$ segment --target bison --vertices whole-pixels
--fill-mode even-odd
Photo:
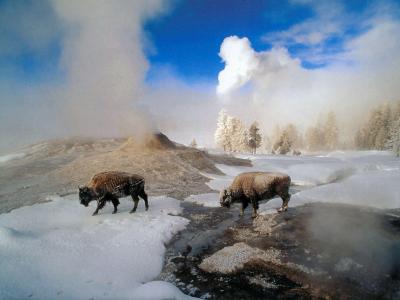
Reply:
[[[128,196],[130,195],[134,202],[134,206],[130,213],[134,213],[137,208],[139,200],[139,196],[144,200],[147,212],[149,207],[147,194],[146,194],[144,189],[145,181],[143,177],[139,175],[123,172],[109,171],[99,173],[93,176],[89,183],[85,186],[79,188],[79,196],[81,204],[87,207],[92,200],[97,200],[97,207],[93,214],[93,215],[97,215],[99,210],[103,208],[107,201],[111,201],[114,206],[113,214],[117,213],[117,207],[119,204],[119,198]]]
[[[253,208],[252,218],[257,217],[258,201],[265,199],[270,199],[277,195],[281,197],[283,202],[281,207],[278,212],[286,211],[288,207],[288,203],[290,199],[289,189],[291,181],[290,176],[281,173],[263,172],[248,172],[246,173],[242,173],[235,177],[232,184],[227,188],[221,191],[220,196],[220,203],[222,207],[227,207],[229,208],[232,203],[239,202],[242,204],[240,215],[242,216],[246,207],[251,203]]]

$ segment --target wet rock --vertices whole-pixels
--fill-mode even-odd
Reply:
[[[281,264],[280,257],[280,251],[276,249],[261,250],[250,246],[242,242],[240,242],[228,247],[226,247],[207,258],[205,258],[199,266],[204,272],[214,273],[216,272],[226,274],[237,272],[245,267],[245,265],[256,265],[262,263],[266,263]]]
[[[277,213],[275,214],[270,214],[260,215],[255,218],[253,222],[254,230],[259,233],[265,235],[269,235],[271,234],[273,230],[278,224],[275,219],[278,215]]]

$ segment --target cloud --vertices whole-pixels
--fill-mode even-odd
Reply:
[[[258,70],[259,61],[255,52],[252,48],[248,39],[246,38],[240,38],[236,36],[231,36],[224,39],[220,49],[219,55],[225,63],[225,68],[219,73],[218,78],[219,83],[217,87],[217,92],[219,95],[223,95],[234,89],[239,88],[249,81],[255,70]]]
[[[229,99],[224,105],[230,112],[248,120],[254,119],[258,120],[266,132],[270,131],[275,124],[290,122],[298,124],[303,130],[317,120],[321,112],[326,112],[332,109],[337,112],[342,131],[350,140],[358,125],[364,120],[372,106],[387,101],[400,100],[400,41],[396,33],[400,32],[400,20],[387,15],[376,15],[365,21],[369,29],[352,38],[345,39],[342,52],[333,55],[331,63],[323,67],[315,69],[303,68],[301,59],[289,53],[286,47],[279,44],[275,46],[270,50],[258,52],[241,44],[251,45],[246,38],[230,40],[230,47],[243,52],[234,54],[238,57],[251,55],[251,66],[241,66],[242,70],[247,70],[246,75],[229,85],[219,79],[218,86],[230,87],[222,89],[223,93],[218,94],[220,98]],[[220,73],[225,73],[223,78],[234,78],[238,76],[234,69],[228,68],[230,56],[225,56],[225,68]],[[248,86],[245,90],[239,88],[244,85]],[[257,64],[253,64],[253,60],[257,60]],[[228,77],[227,72],[233,73]],[[240,44],[235,47],[234,43]]]
[[[81,1],[75,0],[55,0],[46,3],[47,10],[40,14],[28,13],[35,16],[27,20],[23,20],[25,26],[16,26],[19,36],[23,36],[21,45],[38,48],[32,40],[39,36],[43,36],[43,48],[54,33],[49,28],[50,34],[40,33],[44,27],[59,28],[57,35],[61,48],[59,59],[59,66],[63,79],[57,82],[44,82],[31,86],[12,80],[3,80],[0,84],[13,87],[1,91],[1,97],[10,105],[5,105],[3,113],[12,116],[1,120],[1,127],[16,129],[3,134],[2,144],[18,144],[34,140],[58,136],[84,135],[101,136],[141,135],[154,128],[148,117],[137,105],[138,100],[143,96],[145,88],[144,80],[149,64],[144,54],[145,38],[143,30],[143,22],[164,12],[168,9],[165,1],[159,0],[122,1],[92,0]],[[14,10],[8,25],[26,16],[28,7],[22,6]],[[42,21],[36,19],[43,18],[51,21],[37,30],[33,27],[30,34],[18,32],[35,26]]]

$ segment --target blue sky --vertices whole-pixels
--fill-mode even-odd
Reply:
[[[151,66],[146,78],[150,82],[161,68],[166,68],[184,81],[192,82],[201,81],[216,81],[217,74],[224,67],[218,54],[220,45],[225,37],[232,35],[249,38],[255,51],[269,50],[277,39],[268,40],[267,36],[286,31],[298,24],[320,18],[320,12],[316,8],[318,1],[251,0],[182,0],[170,2],[168,11],[146,22],[144,26],[144,30],[152,46],[145,51]],[[46,1],[11,1],[1,0],[0,8],[3,12],[0,16],[0,46],[9,45],[12,51],[0,51],[0,78],[12,78],[27,84],[48,81],[62,80],[62,72],[59,67],[59,62],[63,32]],[[327,37],[319,54],[330,54],[342,51],[343,42],[350,36],[354,36],[363,31],[362,26],[351,22],[362,16],[378,2],[366,0],[352,0],[350,1],[319,1],[327,3],[327,10],[335,10],[335,5],[340,6],[341,12],[332,17],[334,21],[344,23],[337,33]],[[303,67],[314,68],[326,65],[329,61],[310,62],[304,54],[319,45],[307,45],[283,40],[283,44],[293,56],[302,56]],[[19,24],[18,17],[34,21],[35,26],[44,27],[50,23],[52,28],[43,33],[43,43],[32,44],[32,37],[22,32],[33,30],[26,21]],[[20,13],[21,9],[25,12],[16,18],[10,27],[7,19],[14,13]],[[392,5],[398,1],[389,1]],[[15,49],[17,42],[19,47]]]
[[[336,109],[351,135],[355,118],[361,120],[369,108],[384,100],[394,101],[400,97],[400,0],[134,0],[130,1],[70,0],[0,0],[0,127],[1,133],[0,147],[21,143],[22,137],[30,141],[63,135],[124,135],[120,128],[131,128],[140,125],[131,121],[144,120],[182,142],[192,140],[194,130],[200,143],[211,145],[216,116],[221,107],[248,122],[258,120],[266,131],[275,123],[296,120],[305,129],[321,111],[330,107]],[[346,117],[350,111],[358,113],[356,117]],[[104,122],[112,114],[113,121]]]
[[[270,49],[273,45],[272,41],[266,41],[263,37],[279,32],[287,30],[293,26],[302,22],[319,18],[312,4],[292,1],[278,0],[267,1],[263,0],[218,0],[193,0],[189,1],[177,1],[169,13],[165,16],[148,22],[145,27],[149,33],[156,52],[148,56],[156,72],[158,65],[166,65],[186,80],[215,80],[219,71],[223,68],[223,64],[218,56],[219,48],[224,38],[233,35],[249,38],[255,51],[262,51]],[[348,36],[357,34],[362,29],[355,26],[343,27],[341,32],[325,40],[325,53],[341,51],[342,44]],[[351,1],[337,1],[343,8],[345,13],[339,17],[343,20],[364,14],[367,9],[373,5],[373,1],[355,0]],[[308,45],[286,43],[285,45],[293,56],[310,48]],[[313,68],[325,65],[325,63],[315,64],[310,62],[305,59],[303,63],[304,67]],[[150,70],[149,78],[153,77]]]

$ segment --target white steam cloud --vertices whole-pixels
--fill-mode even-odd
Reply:
[[[66,105],[64,112],[65,122],[69,127],[70,133],[80,133],[93,135],[140,134],[150,126],[141,112],[135,108],[134,103],[143,93],[143,82],[148,67],[148,63],[143,53],[143,41],[142,24],[144,20],[159,12],[162,7],[162,2],[157,0],[147,1],[53,1],[55,10],[64,22],[66,33],[64,41],[61,62],[67,74],[67,84],[61,91],[60,96]]]
[[[6,28],[11,28],[15,36],[20,36],[22,46],[18,48],[11,39],[0,38],[0,45],[9,45],[6,52],[0,51],[4,55],[19,55],[33,52],[44,57],[49,55],[48,49],[56,42],[62,48],[58,63],[60,72],[55,72],[57,77],[40,79],[32,84],[28,84],[18,79],[20,75],[11,67],[7,71],[10,76],[0,78],[0,96],[4,101],[0,115],[0,128],[1,132],[0,148],[11,148],[40,139],[77,135],[92,136],[119,136],[134,135],[139,136],[154,128],[149,119],[139,107],[138,102],[143,96],[145,88],[145,76],[149,65],[144,53],[148,44],[143,29],[144,22],[164,12],[167,8],[165,0],[121,0],[117,1],[97,0],[52,0],[47,1],[34,1],[27,7],[10,1],[7,11],[13,18],[2,18],[0,23]],[[39,45],[30,41],[37,40],[37,36],[41,37]],[[22,18],[21,24],[15,22]],[[50,74],[54,66],[50,66]]]
[[[220,49],[219,55],[225,63],[225,68],[219,73],[218,78],[219,84],[217,87],[217,94],[222,95],[229,93],[230,91],[240,87],[249,81],[253,74],[259,68],[259,61],[255,52],[252,48],[248,39],[244,38],[241,39],[236,36],[232,36],[224,39]]]
[[[300,125],[302,130],[316,121],[320,114],[332,109],[337,112],[342,132],[350,139],[353,135],[358,125],[363,121],[371,107],[380,103],[400,100],[400,40],[397,36],[400,31],[400,21],[385,15],[368,20],[368,29],[363,34],[345,41],[344,50],[337,53],[331,63],[322,67],[314,69],[308,69],[303,67],[299,58],[292,57],[286,48],[278,45],[267,51],[257,52],[252,48],[247,38],[228,37],[222,42],[220,54],[225,63],[225,67],[219,74],[218,78],[217,95],[223,100],[227,109],[234,114],[248,120],[254,119],[258,120],[265,131],[271,130],[273,125],[277,123],[283,124],[289,122]],[[226,54],[231,51],[231,55]]]

